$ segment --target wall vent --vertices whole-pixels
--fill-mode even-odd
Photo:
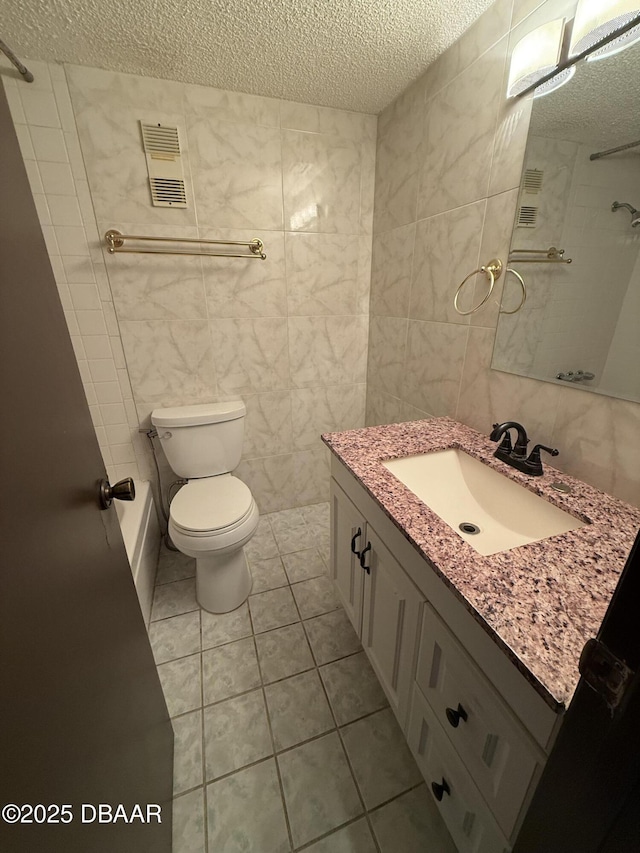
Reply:
[[[539,206],[540,202],[538,196],[542,189],[543,183],[544,171],[533,168],[524,170],[521,186],[516,226],[520,227],[535,228],[537,224]]]
[[[535,169],[528,169],[524,171],[523,184],[523,190],[527,193],[537,193],[541,191],[543,180],[543,171]]]
[[[187,203],[178,127],[163,125],[159,123],[153,124],[140,121],[143,145],[146,156],[152,202],[154,206],[166,207],[187,208]]]
[[[538,207],[530,205],[521,205],[518,210],[517,227],[528,227],[532,228],[536,226],[538,214]]]

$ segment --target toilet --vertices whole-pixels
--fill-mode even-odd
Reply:
[[[220,403],[156,409],[151,413],[151,421],[157,431],[168,462],[175,473],[188,481],[178,492],[171,503],[168,530],[172,541],[181,552],[196,559],[196,597],[200,606],[211,613],[224,613],[236,609],[247,599],[253,583],[243,548],[257,531],[259,512],[249,488],[231,473],[238,465],[241,457],[246,409],[242,401]]]

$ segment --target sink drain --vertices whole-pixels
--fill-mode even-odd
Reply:
[[[481,533],[480,528],[476,525],[472,523],[468,522],[463,522],[459,524],[459,528],[463,533],[472,534],[470,535]]]

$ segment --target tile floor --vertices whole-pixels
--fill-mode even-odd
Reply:
[[[455,853],[455,849],[415,764],[384,695],[327,576],[329,553],[329,504],[320,504],[262,516],[257,533],[246,548],[254,583],[249,601],[230,614],[214,615],[199,609],[195,597],[195,562],[178,553],[161,550],[149,635],[175,733],[174,812],[174,853],[286,853],[303,850],[313,853]]]

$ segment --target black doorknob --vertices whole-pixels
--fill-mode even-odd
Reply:
[[[467,713],[461,704],[459,704],[456,710],[449,707],[446,708],[446,715],[449,723],[452,727],[457,728],[459,724],[460,720],[465,721],[468,719]]]
[[[99,496],[101,509],[106,509],[111,506],[113,499],[132,501],[135,499],[135,485],[133,479],[129,477],[118,482],[112,487],[107,479],[102,479],[99,484]]]
[[[443,777],[441,785],[433,781],[431,785],[433,793],[435,797],[438,802],[442,801],[444,794],[450,795],[450,788],[447,782]]]

